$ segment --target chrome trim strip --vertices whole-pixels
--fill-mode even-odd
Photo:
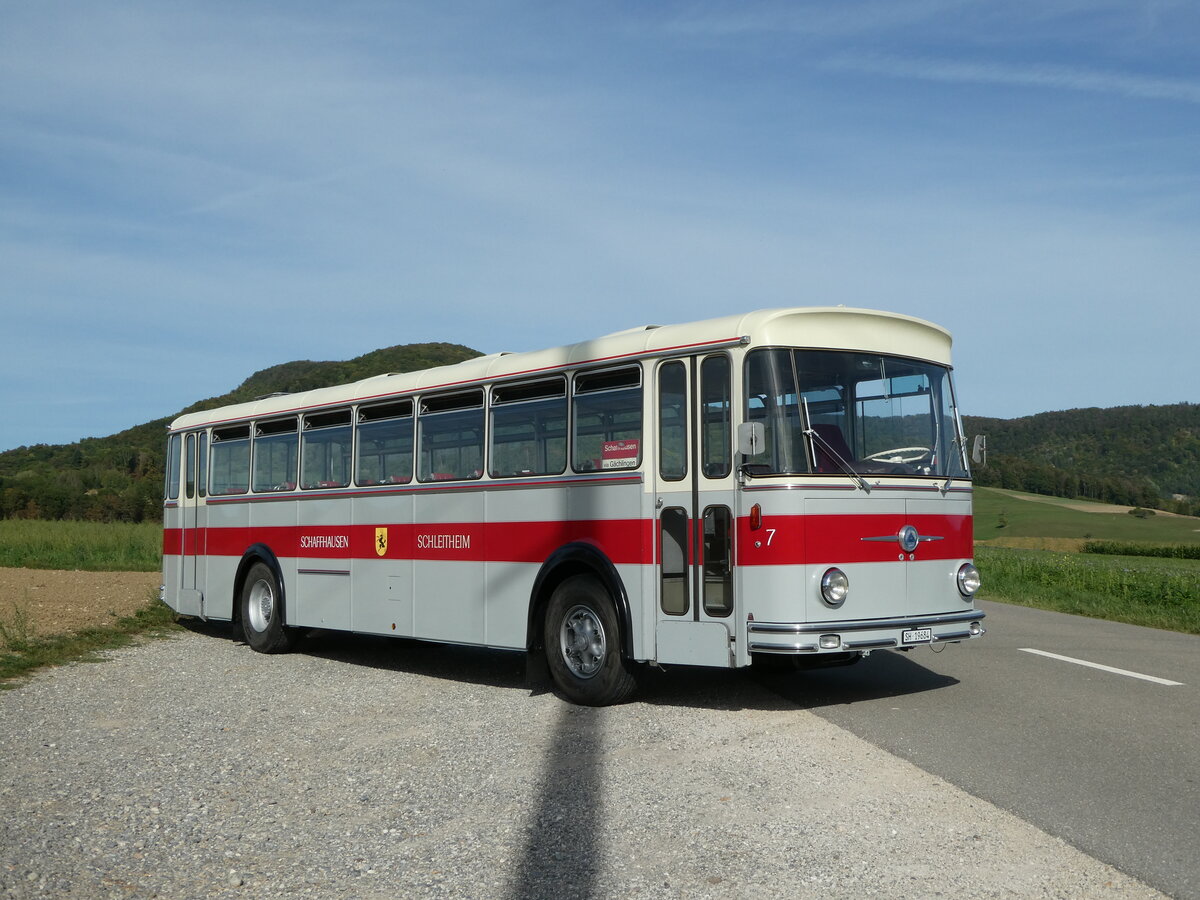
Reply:
[[[901,539],[899,535],[892,535],[888,536],[867,537],[860,538],[861,541],[870,542],[895,542],[899,543]],[[945,540],[940,536],[930,536],[919,535],[915,538],[919,542],[927,542]]]
[[[755,480],[760,481],[780,476],[763,475],[755,476],[749,475],[741,485],[743,491],[802,490],[820,491],[824,490],[845,491],[855,491],[859,489],[853,484],[816,484],[808,482],[780,484],[754,484]],[[961,487],[953,487],[944,492],[938,485],[927,486],[923,485],[871,483],[871,490],[903,492],[916,492],[946,494],[973,494],[973,488],[969,486]],[[846,478],[838,473],[837,477]]]
[[[934,615],[909,618],[862,620],[846,622],[829,622],[812,624],[800,623],[785,623],[751,622],[747,623],[748,633],[773,634],[802,634],[868,631],[873,630],[906,629],[959,623],[982,620],[986,615],[977,609],[963,613]]]
[[[793,644],[788,645],[749,643],[749,650],[753,652],[785,654],[814,653],[819,649],[816,645]]]
[[[886,639],[884,640],[861,641],[849,642],[843,642],[843,647],[847,649],[880,649],[898,646],[898,642],[894,639]]]

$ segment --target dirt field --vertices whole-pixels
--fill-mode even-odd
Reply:
[[[84,627],[109,623],[116,616],[130,615],[157,596],[161,575],[156,572],[91,572],[0,568],[0,621],[10,624],[23,619],[32,635],[44,635],[74,631]]]

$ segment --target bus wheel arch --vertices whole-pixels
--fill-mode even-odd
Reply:
[[[274,554],[265,545],[257,544],[247,550],[240,563],[235,581],[234,610],[235,621],[240,622],[242,634],[250,648],[263,653],[280,653],[290,651],[293,641],[293,631],[286,626],[286,598],[281,568]]]
[[[632,618],[628,595],[623,582],[613,563],[594,545],[583,542],[574,542],[560,547],[543,564],[536,577],[530,598],[527,627],[526,650],[531,653],[544,650],[543,635],[545,617],[555,591],[565,580],[578,575],[589,575],[596,579],[608,594],[614,608],[620,633],[620,652],[628,660],[634,660]]]

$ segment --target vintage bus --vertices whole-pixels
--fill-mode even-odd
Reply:
[[[636,328],[553,350],[483,356],[466,362],[182,415],[169,425],[163,548],[163,599],[180,614],[238,623],[248,645],[264,653],[285,652],[301,629],[335,629],[541,653],[560,692],[573,702],[602,706],[628,697],[640,665],[742,667],[758,660],[840,665],[882,648],[938,647],[983,635],[972,555],[972,494],[965,441],[952,385],[949,332],[917,318],[877,311],[829,307],[767,310],[688,324]]]

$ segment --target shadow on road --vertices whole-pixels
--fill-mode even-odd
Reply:
[[[559,710],[552,743],[542,766],[542,781],[535,795],[538,799],[529,819],[529,834],[510,896],[515,899],[568,897],[585,900],[595,895],[601,849],[598,844],[600,822],[604,793],[601,772],[603,753],[601,733],[603,710],[565,705]]]
[[[823,669],[785,675],[773,674],[757,676],[756,680],[769,692],[803,709],[818,709],[867,701],[931,692],[959,684],[958,680],[924,667],[908,654],[890,651],[876,651],[868,658],[852,666],[836,669]]]

